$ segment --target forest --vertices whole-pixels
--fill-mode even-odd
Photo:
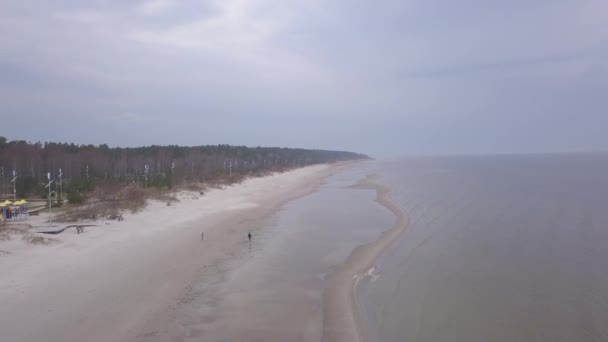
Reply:
[[[110,147],[106,145],[79,145],[72,143],[37,142],[33,143],[21,140],[9,141],[4,137],[0,137],[0,191],[6,198],[16,190],[16,197],[35,196],[45,197],[47,193],[46,184],[52,179],[54,189],[71,197],[70,201],[78,202],[80,195],[104,184],[138,184],[145,188],[170,189],[175,186],[193,183],[208,183],[218,179],[235,178],[272,171],[279,171],[316,164],[370,158],[366,155],[350,152],[292,148],[230,146],[232,145],[178,146]]]

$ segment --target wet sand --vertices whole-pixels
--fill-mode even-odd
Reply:
[[[370,189],[376,191],[376,199],[378,203],[390,211],[396,217],[392,228],[382,233],[381,237],[374,241],[357,247],[351,253],[344,264],[340,265],[328,278],[323,298],[323,310],[324,314],[323,331],[323,341],[329,342],[354,341],[366,341],[365,322],[361,321],[355,293],[358,282],[369,274],[375,260],[405,232],[407,225],[407,218],[404,212],[392,198],[390,189],[380,183],[377,175],[370,175],[353,187],[361,189]]]
[[[150,337],[146,341],[319,341],[323,339],[324,295],[329,274],[340,268],[356,246],[376,240],[395,220],[385,208],[374,203],[376,192],[350,188],[355,181],[362,178],[361,171],[356,168],[349,168],[329,178],[319,191],[291,202],[274,215],[261,222],[252,244],[235,256],[214,273],[194,281],[190,301],[179,304],[171,318],[162,320],[168,325],[164,332]],[[353,285],[351,280],[344,291]]]

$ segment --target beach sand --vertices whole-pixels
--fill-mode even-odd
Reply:
[[[168,206],[164,203],[151,201],[142,212],[125,216],[125,221],[97,222],[98,226],[86,228],[84,234],[77,234],[72,229],[53,237],[57,242],[48,246],[32,246],[18,239],[0,242],[0,313],[0,339],[5,341],[142,341],[163,335],[164,324],[178,305],[191,300],[191,285],[194,279],[200,279],[219,270],[225,261],[247,246],[247,232],[289,200],[311,193],[330,175],[337,171],[341,166],[318,165],[260,178],[249,179],[240,184],[207,192],[206,196],[185,192],[179,194],[179,203]],[[201,242],[201,232],[205,233],[205,240]]]
[[[220,265],[220,269],[193,282],[190,296],[173,311],[169,317],[162,317],[148,325],[146,342],[178,341],[183,342],[206,341],[210,342],[233,341],[288,341],[317,342],[323,340],[324,294],[328,279],[335,270],[342,270],[341,266],[357,246],[372,242],[384,236],[383,232],[391,227],[395,220],[394,215],[384,207],[376,203],[376,188],[360,190],[350,186],[367,174],[365,166],[359,164],[347,168],[328,179],[319,191],[286,204],[281,210],[264,221],[252,244]],[[351,315],[352,307],[340,307],[332,313],[337,317],[324,320],[329,323]],[[336,297],[348,292],[353,285],[351,274],[349,279],[335,290]]]
[[[323,342],[354,342],[367,340],[367,334],[365,330],[365,322],[361,321],[355,295],[358,282],[371,274],[375,260],[403,234],[407,227],[407,218],[404,211],[392,198],[390,189],[380,183],[376,175],[370,175],[352,187],[362,189],[375,190],[378,203],[390,211],[395,217],[395,222],[389,230],[384,231],[378,239],[355,248],[344,263],[329,275],[323,297]]]

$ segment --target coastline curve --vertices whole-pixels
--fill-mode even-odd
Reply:
[[[391,212],[395,217],[395,221],[392,227],[381,234],[379,238],[371,242],[359,246],[354,249],[343,264],[339,266],[329,275],[323,295],[323,321],[322,342],[362,342],[367,340],[364,325],[359,316],[358,305],[356,299],[356,287],[359,280],[366,276],[379,256],[388,248],[406,231],[408,220],[404,211],[392,198],[391,189],[380,183],[378,174],[371,174],[350,187],[357,189],[376,190],[376,201]]]

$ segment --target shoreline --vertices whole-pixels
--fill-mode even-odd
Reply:
[[[0,256],[0,270],[4,273],[0,283],[0,314],[8,318],[0,326],[6,339],[17,341],[32,341],[42,339],[53,341],[102,341],[113,340],[130,341],[169,340],[162,337],[180,335],[165,329],[170,327],[175,309],[192,298],[191,285],[196,279],[221,272],[222,265],[245,247],[247,231],[255,232],[259,222],[278,210],[287,202],[316,191],[328,177],[342,169],[344,163],[312,166],[259,178],[249,179],[240,184],[208,192],[203,198],[184,192],[180,203],[168,206],[160,202],[151,202],[142,212],[126,216],[123,222],[105,222],[98,227],[87,229],[84,234],[66,233],[57,236],[59,242],[48,246],[31,246],[18,239],[0,242],[0,248],[9,252]],[[30,329],[22,329],[19,322],[33,322]],[[200,240],[201,229],[205,234],[204,242]]]
[[[376,201],[382,206],[390,211],[395,217],[395,222],[391,228],[383,232],[379,238],[371,242],[357,247],[353,250],[344,263],[334,270],[328,278],[328,283],[323,294],[323,323],[322,342],[362,342],[367,340],[364,322],[361,322],[360,314],[356,297],[356,290],[358,282],[368,274],[379,256],[387,250],[407,229],[408,221],[406,214],[393,200],[391,194],[391,189],[379,183],[377,175],[369,175],[351,187],[358,189],[376,190]]]
[[[243,249],[238,250],[234,248],[230,251],[225,251],[223,256],[202,266],[188,281],[188,285],[180,294],[178,304],[158,312],[140,326],[137,337],[128,341],[139,342],[159,342],[179,340],[184,336],[204,338],[198,331],[190,332],[185,332],[180,319],[184,319],[179,312],[182,304],[189,304],[201,295],[193,286],[212,287],[223,282],[234,266],[226,266],[233,260],[238,260],[242,257]],[[323,164],[326,168],[317,175],[313,181],[309,182],[289,193],[278,201],[264,201],[262,209],[245,211],[240,216],[227,218],[223,223],[231,227],[230,231],[234,231],[234,227],[241,228],[244,221],[255,228],[251,230],[254,234],[254,239],[265,221],[277,213],[283,206],[292,201],[309,195],[317,191],[326,181],[330,177],[339,172],[345,167],[353,164],[353,162],[340,162],[331,164]],[[236,243],[236,247],[244,247],[246,241]],[[251,244],[249,244],[249,253],[251,253]],[[248,230],[243,230],[244,235]],[[212,299],[213,303],[218,299]],[[283,186],[276,184],[279,188]]]

